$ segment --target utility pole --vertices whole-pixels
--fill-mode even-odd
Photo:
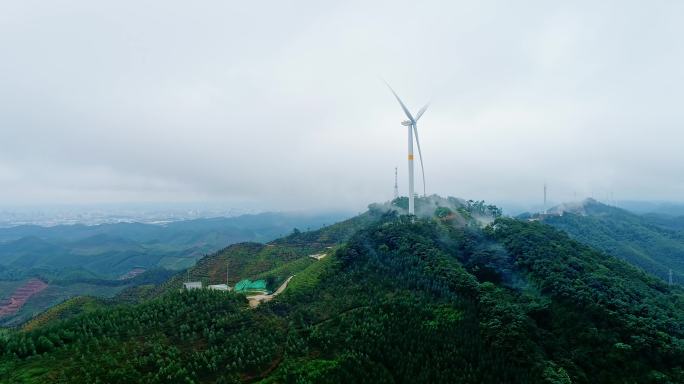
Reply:
[[[398,186],[398,178],[397,167],[395,167],[395,176],[394,193],[394,199],[396,199],[399,197]]]
[[[672,286],[673,284],[673,278],[672,269],[669,269],[669,286]]]

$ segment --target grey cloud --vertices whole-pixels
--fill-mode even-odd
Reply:
[[[621,199],[681,199],[684,185],[678,178],[684,162],[680,150],[684,110],[678,104],[682,98],[684,50],[678,40],[684,31],[678,19],[684,5],[673,1],[651,3],[623,1],[558,3],[540,1],[430,2],[207,2],[155,1],[148,2],[24,1],[7,3],[0,20],[0,200],[7,203],[196,200],[248,201],[280,208],[354,208],[392,197],[393,167],[398,165],[404,192],[406,139],[400,110],[378,78],[387,78],[413,110],[429,100],[434,102],[420,125],[429,193],[480,199],[525,201],[537,198],[545,179],[557,201],[612,191]]]

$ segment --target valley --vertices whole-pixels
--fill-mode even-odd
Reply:
[[[177,272],[195,264],[197,260],[231,244],[247,241],[267,241],[291,232],[296,228],[317,228],[324,224],[340,220],[341,214],[313,214],[265,213],[227,218],[200,219],[163,224],[117,223],[91,226],[79,225],[67,225],[51,227],[27,226],[0,228],[0,326],[18,326],[46,310],[77,296],[88,296],[115,301],[117,296],[139,286],[145,287],[161,284]]]
[[[3,300],[0,300],[0,318],[13,314],[21,309],[22,307],[30,297],[42,291],[48,287],[48,284],[38,279],[33,278],[22,284],[7,298]]]

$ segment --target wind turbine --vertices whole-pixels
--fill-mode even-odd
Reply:
[[[418,112],[414,118],[397,94],[387,82],[385,83],[395,97],[396,98],[408,119],[400,124],[408,127],[408,162],[409,184],[409,215],[415,215],[414,198],[414,190],[413,141],[413,135],[415,134],[416,143],[417,145],[419,154],[424,191],[423,196],[426,196],[425,179],[422,155],[417,128],[417,122],[427,109],[429,105],[429,103],[422,107]]]

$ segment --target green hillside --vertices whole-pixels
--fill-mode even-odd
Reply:
[[[324,252],[330,252],[331,248],[346,241],[358,230],[380,218],[383,214],[379,211],[366,213],[316,230],[304,231],[296,229],[289,235],[264,244],[251,242],[234,244],[201,259],[193,267],[178,273],[163,284],[150,289],[146,287],[134,288],[122,294],[133,298],[137,297],[148,298],[155,297],[163,293],[180,289],[184,281],[200,281],[205,285],[227,283],[232,286],[242,279],[267,279],[271,289],[278,285],[288,277],[304,269],[315,261],[309,255]]]
[[[52,273],[44,273],[43,278],[48,284],[47,288],[34,295],[17,311],[11,314],[0,317],[0,326],[6,327],[10,326],[14,327],[19,326],[28,320],[55,306],[59,306],[66,301],[76,297],[89,297],[103,299],[107,301],[120,301],[119,296],[131,290],[141,290],[146,287],[155,286],[166,281],[174,274],[170,271],[161,269],[153,269],[129,279],[121,280],[111,280],[88,277],[74,276],[70,274],[59,277]],[[0,300],[10,297],[17,288],[31,279],[23,279],[14,281],[0,281]],[[50,277],[45,280],[45,276]]]
[[[543,218],[544,222],[568,233],[572,238],[627,261],[653,275],[667,281],[669,269],[672,269],[674,279],[679,282],[684,282],[684,232],[677,227],[681,225],[681,218],[667,217],[656,215],[637,215],[621,209],[604,205],[594,200],[587,200],[581,204],[566,208],[562,216],[552,215]]]
[[[225,279],[225,262],[236,265],[228,280],[271,276],[273,281],[294,273],[289,287],[272,301],[250,310],[243,294],[205,290],[180,291],[178,276],[140,303],[90,308],[64,320],[49,320],[28,330],[6,334],[0,361],[0,380],[19,383],[81,382],[288,383],[419,383],[684,383],[684,292],[644,273],[626,263],[574,241],[565,234],[542,223],[509,219],[483,220],[482,205],[466,204],[456,207],[435,207],[433,216],[414,219],[375,208],[363,216],[322,230],[298,233],[265,245],[247,243],[230,247],[205,259],[189,272],[195,279]],[[320,261],[306,255],[310,252],[328,252]]]
[[[132,223],[105,224],[92,226],[78,225],[63,225],[51,227],[27,226],[0,228],[0,307],[11,298],[17,288],[32,278],[38,278],[49,284],[46,289],[32,296],[15,312],[0,315],[0,326],[17,326],[49,308],[76,296],[89,296],[126,301],[136,301],[138,297],[148,297],[158,291],[157,284],[168,279],[172,272],[167,271],[186,269],[207,254],[211,254],[233,243],[248,241],[269,241],[292,232],[296,228],[317,228],[338,220],[342,216],[338,214],[263,213],[236,217],[189,220],[159,225]],[[225,266],[205,277],[213,279],[218,272],[224,273],[219,282],[225,282]],[[142,276],[133,276],[146,270]]]

